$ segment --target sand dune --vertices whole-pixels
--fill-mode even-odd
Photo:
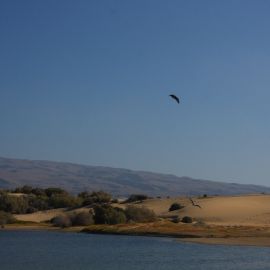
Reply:
[[[166,217],[179,216],[180,218],[184,216],[190,216],[198,221],[202,221],[210,225],[239,226],[270,226],[270,195],[263,195],[228,196],[220,196],[205,198],[193,198],[195,202],[201,205],[201,209],[193,206],[187,197],[156,199],[147,200],[141,203],[134,203],[138,206],[144,206],[153,210],[158,215],[162,217]],[[55,210],[41,211],[32,214],[16,215],[14,216],[19,220],[41,222],[48,220],[61,213],[66,212],[65,209],[53,209]],[[169,212],[168,209],[173,202],[177,202],[185,206],[183,209]],[[75,211],[89,211],[89,208],[82,208]],[[120,203],[119,207],[124,207],[126,206]]]
[[[208,224],[219,225],[229,225],[268,226],[270,225],[270,195],[263,195],[230,196],[219,196],[208,198],[194,198],[195,202],[201,205],[202,209],[192,206],[191,202],[187,198],[163,199],[159,199],[149,200],[143,203],[146,207],[150,208],[160,215],[166,216],[171,215],[178,215],[179,217],[190,216],[198,220],[204,221]],[[183,209],[170,212],[168,210],[170,206],[174,202],[178,202],[186,206]]]

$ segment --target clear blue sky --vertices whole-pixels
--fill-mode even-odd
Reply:
[[[154,171],[221,181],[270,185],[270,39],[270,1],[241,0],[221,1],[164,1],[153,0],[91,1],[54,1],[30,1],[13,0],[0,2],[0,156],[19,158],[53,160]],[[181,97],[181,105],[177,104],[167,96],[173,92]]]

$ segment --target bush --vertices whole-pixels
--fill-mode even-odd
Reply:
[[[37,196],[41,196],[45,197],[46,196],[47,197],[45,190],[41,188],[33,188],[31,193]]]
[[[119,208],[113,208],[112,206],[106,205],[100,206],[102,205],[96,205],[94,208],[94,218],[95,224],[113,224],[126,223],[126,216],[123,210]]]
[[[9,213],[2,211],[0,211],[0,225],[2,225],[14,223],[16,222],[16,219]]]
[[[87,212],[81,212],[76,214],[71,218],[72,224],[72,226],[86,226],[94,224],[94,222],[93,215],[91,213]]]
[[[108,224],[123,224],[127,222],[127,219],[125,213],[123,209],[119,208],[115,207],[117,208],[113,208],[114,210],[110,216],[110,223]]]
[[[48,202],[50,207],[53,208],[62,208],[71,207],[75,207],[80,205],[79,201],[74,197],[70,195],[66,194],[53,194],[55,195],[51,195]]]
[[[182,220],[178,217],[173,217],[171,221],[174,223],[178,223]]]
[[[51,197],[54,195],[67,195],[65,196],[69,195],[68,192],[67,192],[64,190],[60,188],[47,188],[46,190],[45,188],[45,192],[46,196]]]
[[[148,199],[148,196],[143,194],[133,194],[125,201],[128,203],[132,202],[141,201]]]
[[[72,224],[71,218],[67,215],[61,215],[57,216],[51,219],[51,222],[54,226],[59,227],[65,228],[66,227],[70,227]]]
[[[152,222],[156,220],[156,216],[154,212],[151,210],[145,207],[142,207],[128,206],[125,211],[126,216],[128,220],[128,221],[141,222]]]
[[[19,197],[6,194],[2,194],[4,195],[0,195],[0,210],[11,213],[17,214],[21,214],[26,213],[29,206],[28,201],[28,199],[24,196],[19,196]]]
[[[192,223],[193,221],[192,217],[186,216],[182,218],[182,222],[185,223]]]
[[[33,208],[34,209],[36,209],[36,211],[41,210],[45,210],[49,209],[49,201],[48,197],[43,195],[35,196],[34,195],[29,197],[29,206]]]
[[[83,199],[82,205],[90,205],[96,203],[101,204],[105,203],[109,203],[110,202],[112,197],[111,196],[110,194],[103,191],[99,191],[97,192],[91,192],[93,193],[86,192],[82,192],[77,196]]]
[[[183,208],[185,207],[178,203],[174,203],[170,206],[169,211],[173,211],[178,210]]]

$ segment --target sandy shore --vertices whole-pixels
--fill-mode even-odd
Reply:
[[[201,244],[220,245],[228,245],[247,246],[251,246],[266,247],[270,247],[270,237],[238,237],[234,238],[190,238],[178,239],[178,241],[185,242],[189,242]]]
[[[133,230],[130,228],[122,230],[116,229],[115,230],[115,226],[103,225],[101,229],[100,226],[96,225],[93,227],[82,227],[82,226],[66,228],[60,228],[51,226],[47,224],[21,225],[14,224],[10,224],[5,226],[5,228],[0,229],[0,231],[46,231],[69,232],[83,232],[98,234],[106,234],[125,235],[136,236],[163,237],[175,238],[177,241],[195,243],[201,244],[220,245],[232,245],[251,246],[270,247],[270,237],[264,236],[237,237],[231,237],[227,235],[226,237],[216,237],[213,235],[210,237],[203,237],[204,233],[200,234],[199,232],[193,231],[194,235],[186,234],[186,232],[182,233],[175,233],[161,230],[157,231],[147,230],[139,229],[141,230]]]

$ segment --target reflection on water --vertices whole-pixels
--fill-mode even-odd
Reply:
[[[181,243],[165,238],[101,235],[81,234],[75,233],[12,231],[0,231],[0,270],[7,270],[13,269],[20,270],[60,270],[64,269],[68,270],[72,269],[81,270],[103,270],[107,269],[114,270],[130,270],[141,269],[154,270],[194,269],[198,270],[203,269],[212,270],[216,269],[223,270],[240,269],[251,270],[263,269],[270,270],[270,248],[230,246],[217,246],[186,243]]]

